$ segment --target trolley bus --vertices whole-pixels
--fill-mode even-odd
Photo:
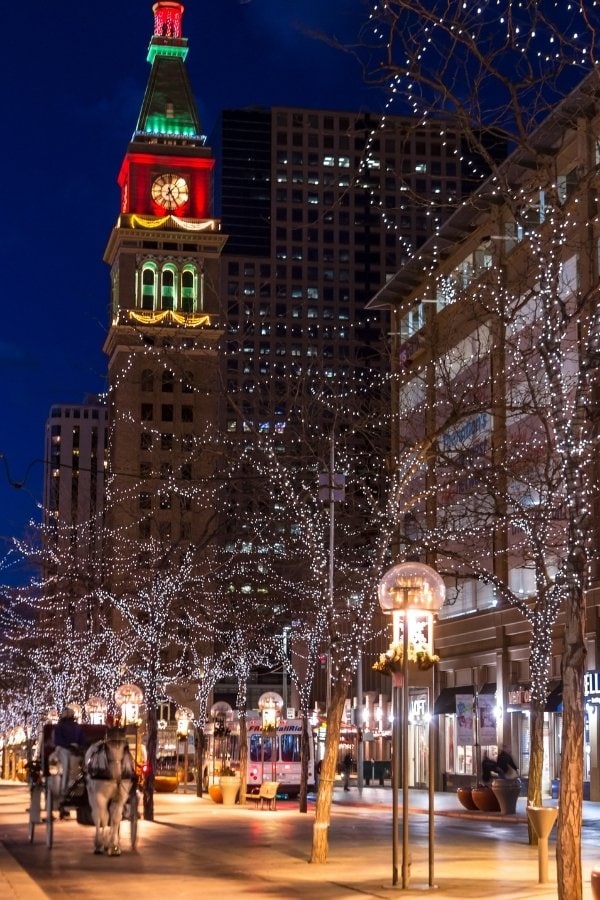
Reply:
[[[264,781],[276,781],[280,783],[280,790],[289,795],[297,795],[300,789],[301,777],[301,755],[302,719],[281,720],[274,731],[264,731],[259,720],[251,719],[247,723],[248,747],[248,768],[247,781],[249,788],[260,785]],[[221,770],[226,767],[239,768],[239,722],[232,721],[225,733],[216,732],[211,724],[207,729],[208,744],[203,767],[205,786],[218,780]],[[308,791],[315,789],[315,778],[314,736],[311,729],[309,734]]]

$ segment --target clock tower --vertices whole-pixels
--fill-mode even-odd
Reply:
[[[151,68],[137,124],[119,173],[120,212],[103,257],[110,267],[111,289],[110,325],[104,348],[109,360],[109,448],[106,519],[109,535],[118,536],[114,550],[149,566],[155,559],[199,545],[210,513],[198,488],[210,475],[205,448],[214,438],[218,425],[218,341],[222,334],[220,318],[219,257],[226,239],[211,212],[213,158],[205,141],[185,67],[188,43],[182,33],[183,3],[160,0],[153,5],[154,27],[147,58]]]

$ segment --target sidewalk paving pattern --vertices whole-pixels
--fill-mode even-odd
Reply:
[[[428,890],[427,792],[411,791],[409,814],[411,866],[411,884],[406,892],[392,885],[391,826],[391,789],[365,786],[363,792],[334,790],[329,861],[324,865],[308,864],[315,804],[310,802],[308,815],[299,814],[295,801],[280,801],[275,812],[247,807],[224,808],[191,793],[155,795],[155,822],[140,821],[137,850],[130,850],[127,822],[123,827],[123,855],[117,859],[92,854],[93,829],[77,824],[74,818],[56,823],[54,848],[46,849],[44,827],[39,825],[32,845],[27,841],[27,787],[0,781],[0,899],[5,900],[53,900],[75,897],[85,900],[156,900],[174,900],[244,898],[279,900],[310,897],[314,900],[354,900],[358,898],[388,898],[395,894],[417,898],[428,892],[437,898],[493,898],[497,900],[522,900],[556,897],[555,831],[550,838],[548,884],[538,884],[538,851],[528,845],[524,798],[520,799],[516,817],[462,812],[454,794],[435,794],[434,890]],[[584,803],[584,899],[591,900],[590,870],[600,859],[600,804]]]

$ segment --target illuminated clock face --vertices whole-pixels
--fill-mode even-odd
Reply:
[[[174,210],[186,203],[189,197],[188,186],[184,178],[176,174],[168,173],[164,173],[155,178],[152,185],[152,197],[155,202],[167,210]]]

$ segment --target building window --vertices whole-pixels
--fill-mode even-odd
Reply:
[[[173,433],[161,433],[161,450],[171,450],[173,447]]]
[[[167,370],[162,373],[162,393],[173,393],[174,389],[174,376],[173,372]]]
[[[152,433],[146,431],[142,431],[140,435],[140,450],[152,450],[153,437]]]
[[[181,422],[193,422],[193,407],[190,405],[182,405],[181,410]]]
[[[172,507],[172,496],[170,492],[163,492],[159,494],[159,504],[161,510],[170,510]]]
[[[156,309],[157,281],[157,270],[154,263],[145,263],[142,269],[142,278],[141,305],[142,309],[151,310]]]
[[[141,421],[153,421],[153,403],[142,403],[141,406]]]
[[[163,422],[172,422],[174,418],[173,409],[173,404],[162,404],[161,409],[161,418]]]
[[[194,392],[194,378],[193,373],[185,370],[182,383],[182,393],[186,394],[190,394]]]
[[[197,278],[195,269],[191,267],[185,267],[181,275],[181,307],[183,312],[189,313],[194,312],[198,308],[197,303]],[[201,296],[200,308],[203,308],[202,298]]]
[[[161,307],[164,310],[173,310],[177,307],[175,287],[176,281],[176,272],[173,266],[166,266],[162,272]]]
[[[141,390],[144,392],[152,392],[154,387],[154,375],[152,369],[146,369],[142,371],[141,378]]]
[[[192,480],[192,463],[186,463],[181,466],[181,480]]]
[[[139,494],[139,505],[138,503],[140,509],[152,509],[152,494],[147,492],[143,492]]]

